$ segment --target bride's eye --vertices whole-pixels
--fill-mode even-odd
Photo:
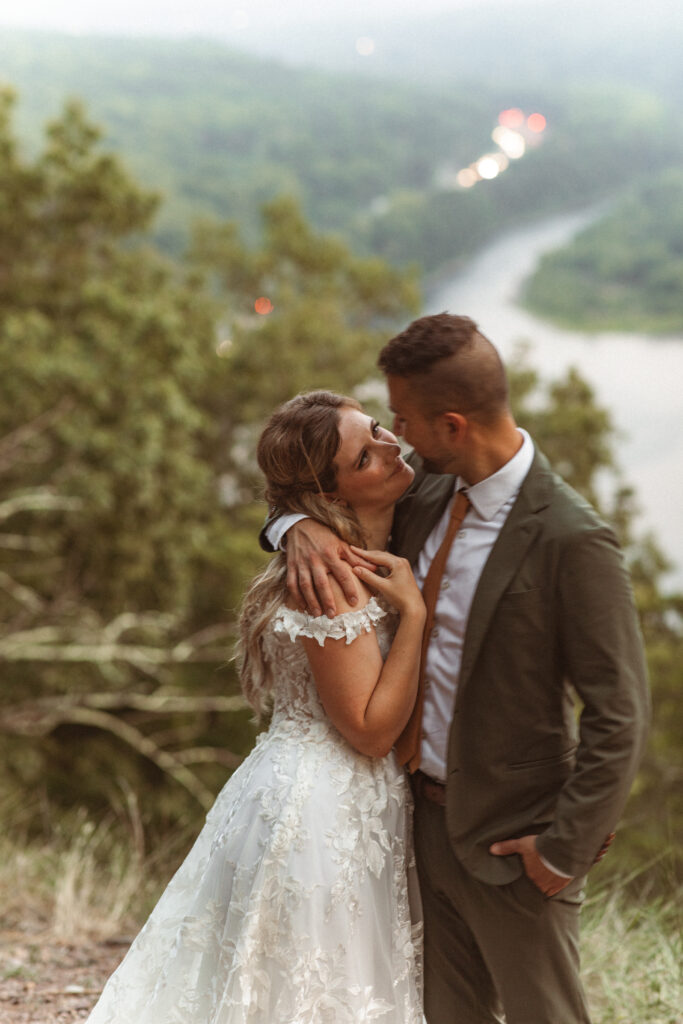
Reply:
[[[372,434],[376,437],[381,427],[380,423],[378,421],[374,421],[372,425],[371,430]]]

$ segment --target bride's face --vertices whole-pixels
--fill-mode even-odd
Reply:
[[[415,472],[402,460],[396,436],[360,410],[345,407],[340,410],[338,427],[341,443],[334,460],[337,477],[336,497],[344,501],[357,512],[378,510],[394,503],[408,489]]]

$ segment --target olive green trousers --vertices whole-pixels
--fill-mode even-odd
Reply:
[[[591,1024],[579,973],[578,931],[584,879],[575,879],[554,898],[547,899],[525,875],[505,886],[491,885],[475,879],[459,862],[447,837],[444,808],[417,793],[415,797],[415,849],[424,909],[425,929],[425,1014],[428,1024],[487,1024],[504,1021],[508,1024]]]

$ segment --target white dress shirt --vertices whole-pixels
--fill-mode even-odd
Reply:
[[[471,504],[455,537],[446,563],[435,611],[435,618],[427,654],[425,679],[426,683],[422,727],[421,770],[438,781],[445,782],[448,735],[459,678],[465,633],[472,601],[484,566],[512,507],[532,463],[534,452],[533,444],[528,434],[521,429],[522,445],[513,457],[494,474],[472,486],[458,476],[454,490],[465,489]],[[429,566],[446,534],[453,497],[425,542],[414,569],[418,585],[422,587]]]

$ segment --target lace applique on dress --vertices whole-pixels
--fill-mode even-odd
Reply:
[[[306,613],[283,606],[275,614],[273,628],[276,633],[287,633],[292,642],[300,636],[315,639],[322,648],[326,638],[338,639],[345,638],[348,645],[363,632],[369,633],[380,619],[386,616],[387,611],[379,605],[374,595],[363,608],[342,613],[331,619],[326,615],[314,617]]]

